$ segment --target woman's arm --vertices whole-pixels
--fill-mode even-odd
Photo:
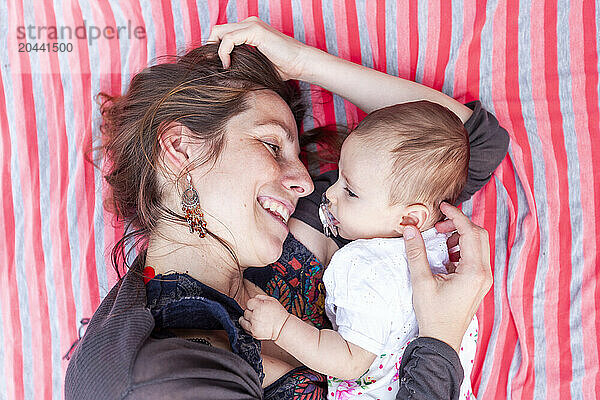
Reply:
[[[295,316],[287,312],[276,299],[265,295],[259,295],[248,301],[244,316],[240,318],[240,325],[257,339],[262,340],[273,340],[275,344],[285,350],[306,366],[320,373],[346,380],[358,379],[369,367],[377,355],[347,341],[337,332],[328,329],[320,330],[304,322]]]
[[[248,44],[256,47],[275,64],[284,79],[295,79],[305,81],[322,87],[347,99],[367,113],[383,107],[405,102],[420,100],[427,100],[441,104],[455,113],[464,123],[473,114],[470,109],[452,98],[436,90],[414,82],[380,72],[345,60],[304,44],[276,30],[256,17],[251,17],[241,22],[215,26],[208,41],[220,41],[219,55],[226,69],[230,63],[229,55],[235,45]]]

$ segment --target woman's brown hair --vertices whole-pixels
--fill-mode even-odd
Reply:
[[[125,94],[115,97],[102,92],[98,95],[102,117],[100,155],[105,158],[104,176],[111,190],[104,206],[126,224],[125,234],[112,248],[112,263],[120,279],[119,265],[127,266],[128,252],[135,247],[142,248],[146,245],[149,234],[153,233],[159,221],[168,220],[185,224],[185,218],[179,213],[164,206],[158,178],[160,149],[158,138],[174,123],[179,123],[188,128],[193,139],[204,145],[206,157],[193,161],[188,170],[207,162],[216,161],[223,147],[226,122],[234,116],[247,110],[249,106],[246,101],[250,92],[256,90],[271,90],[278,94],[290,107],[299,127],[304,111],[298,90],[290,84],[282,81],[273,64],[257,50],[248,46],[237,46],[231,54],[231,66],[224,70],[217,54],[218,44],[211,44],[196,48],[172,61],[148,67],[134,76]],[[230,247],[223,240],[208,232],[227,247],[234,257]],[[179,174],[178,179],[185,174],[186,170]]]

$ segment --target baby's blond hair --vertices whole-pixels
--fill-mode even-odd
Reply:
[[[418,101],[394,105],[377,110],[366,116],[352,133],[377,149],[391,152],[392,163],[390,171],[391,190],[389,194],[390,205],[405,204],[423,204],[433,211],[426,225],[431,225],[441,219],[442,215],[439,209],[440,202],[445,201],[453,204],[464,187],[467,177],[469,158],[469,144],[468,135],[461,120],[446,107],[427,101]]]

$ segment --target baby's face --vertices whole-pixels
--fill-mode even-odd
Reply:
[[[367,144],[363,139],[350,134],[343,144],[339,164],[339,179],[326,191],[326,195],[330,202],[330,210],[335,218],[339,235],[347,239],[363,239],[379,237],[396,237],[401,235],[395,230],[398,223],[398,216],[402,211],[400,206],[389,206],[389,197],[390,185],[387,179],[391,165],[391,159],[389,155],[371,145]]]

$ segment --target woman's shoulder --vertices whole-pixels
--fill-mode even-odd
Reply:
[[[146,306],[144,282],[141,276],[130,270],[121,281],[117,283],[103,300],[91,319],[89,323],[85,334],[81,339],[71,358],[66,372],[65,383],[65,398],[94,398],[94,393],[120,394],[128,387],[130,367],[137,354],[137,350],[150,334],[154,326],[154,319]]]

